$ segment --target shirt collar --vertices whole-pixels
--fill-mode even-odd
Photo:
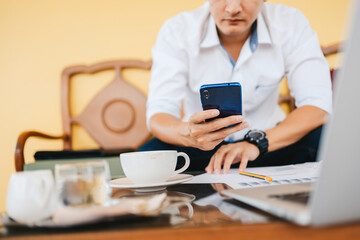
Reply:
[[[253,41],[257,42],[256,47],[251,49],[253,52],[257,48],[257,44],[272,44],[272,43],[268,29],[264,19],[261,12],[260,12],[256,21],[255,24],[257,24],[251,37]],[[209,15],[209,19],[204,36],[201,42],[200,43],[200,47],[203,48],[214,47],[212,46],[220,45],[220,41],[219,40],[215,22],[210,13]]]
[[[201,42],[200,43],[200,47],[205,48],[212,47],[220,44],[217,31],[215,22],[211,14],[209,14],[209,18],[205,33],[205,34]]]
[[[260,12],[257,19],[257,27],[258,43],[261,44],[272,44],[271,38],[269,32],[267,25],[261,12]]]
[[[251,27],[251,34],[249,42],[249,45],[252,52],[253,52],[257,49],[258,45],[258,41],[257,24],[257,20],[255,20],[255,21]]]

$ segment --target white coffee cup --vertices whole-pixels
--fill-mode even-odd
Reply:
[[[190,160],[187,154],[182,152],[178,152],[174,150],[164,150],[162,151],[155,151],[133,152],[120,154],[120,159],[123,170],[126,176],[135,184],[146,184],[161,183],[166,182],[169,178],[178,174],[184,171],[188,168],[190,164]],[[179,155],[185,159],[185,163],[183,167],[175,171],[176,166]]]
[[[28,224],[33,224],[38,221],[50,217],[54,211],[57,203],[56,198],[56,191],[54,178],[52,172],[49,170],[36,170],[34,171],[17,172],[12,174],[9,182],[6,203],[6,209],[9,216],[18,222]]]

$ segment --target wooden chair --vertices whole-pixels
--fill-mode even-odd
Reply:
[[[107,61],[88,66],[83,65],[71,66],[64,69],[61,78],[61,106],[63,134],[58,136],[54,136],[44,133],[36,131],[27,131],[20,134],[17,141],[15,153],[15,163],[16,171],[23,171],[25,162],[24,157],[24,149],[26,141],[30,137],[35,137],[49,139],[59,139],[63,140],[63,149],[65,154],[77,156],[76,151],[73,151],[72,145],[73,135],[73,125],[81,125],[97,143],[101,148],[101,153],[109,153],[113,152],[117,153],[136,150],[140,146],[151,136],[146,126],[146,96],[123,79],[122,71],[125,69],[133,69],[150,70],[151,66],[151,61],[128,60],[117,60],[115,61]],[[109,83],[106,87],[99,91],[80,114],[76,116],[71,116],[70,101],[70,93],[72,77],[78,74],[92,74],[110,70],[115,70],[115,79]],[[63,155],[60,151],[54,154]]]
[[[62,114],[63,134],[59,136],[53,136],[48,134],[35,131],[29,131],[21,133],[17,141],[15,153],[15,165],[16,171],[23,171],[25,162],[24,157],[24,149],[26,141],[30,137],[36,137],[48,139],[62,139],[64,144],[63,152],[69,155],[76,157],[84,153],[77,154],[77,152],[72,150],[73,125],[77,124],[82,126],[99,145],[102,153],[118,153],[135,150],[151,137],[146,127],[145,107],[146,103],[146,97],[135,88],[124,80],[122,74],[123,69],[134,68],[150,70],[152,61],[124,60],[101,62],[90,66],[79,65],[65,68],[62,73],[61,84],[61,108]],[[70,109],[70,87],[71,79],[74,75],[81,74],[91,74],[108,70],[114,70],[116,74],[114,80],[97,94],[88,104],[82,113],[77,116],[72,116]],[[296,108],[294,98],[288,94],[284,95],[280,94],[279,99],[279,104],[284,103],[290,105],[290,111]],[[336,44],[322,48],[324,55],[328,56],[339,52],[340,44]],[[42,155],[51,154],[51,152],[42,152]],[[90,155],[94,152],[84,152]]]
[[[288,106],[289,112],[293,111],[296,108],[295,103],[295,99],[291,96],[288,93],[290,91],[286,91],[287,93],[285,94],[280,94],[278,103],[280,104],[278,105],[285,104]],[[327,57],[338,53],[341,52],[341,47],[343,43],[337,43],[330,45],[321,47],[323,53],[325,57]],[[336,70],[337,69],[331,68],[330,71],[332,83],[333,86],[334,84],[334,77]]]

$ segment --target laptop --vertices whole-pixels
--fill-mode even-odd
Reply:
[[[300,225],[320,226],[344,223],[360,220],[360,105],[360,80],[360,8],[360,2],[354,0],[354,6],[349,37],[346,44],[343,65],[337,74],[334,99],[334,111],[325,127],[323,132],[317,161],[321,161],[321,166],[319,178],[315,183],[301,183],[241,189],[226,190],[221,192],[225,195]]]

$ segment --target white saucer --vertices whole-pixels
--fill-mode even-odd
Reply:
[[[173,185],[187,181],[191,180],[194,176],[187,174],[176,174],[178,175],[172,177],[165,182],[160,183],[144,184],[136,184],[132,183],[127,177],[115,179],[110,181],[110,186],[114,188],[122,188],[133,189],[137,191],[138,192],[147,192],[160,191],[166,189],[167,186]]]

